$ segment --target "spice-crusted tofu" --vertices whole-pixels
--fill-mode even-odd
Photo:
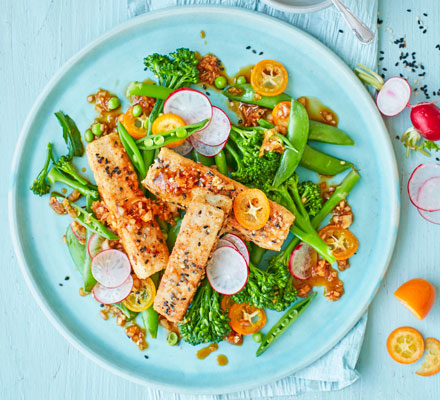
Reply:
[[[194,199],[189,205],[181,224],[181,228],[164,274],[161,280],[154,302],[154,309],[169,320],[174,322],[181,321],[188,308],[204,274],[211,252],[215,247],[228,213],[226,213],[220,208],[207,203],[203,196]],[[229,201],[229,213],[233,203]]]
[[[169,254],[164,238],[151,210],[139,207],[148,203],[140,188],[136,173],[116,133],[112,133],[94,141],[87,146],[87,155],[89,164],[94,174],[102,202],[95,204],[94,211],[99,218],[105,221],[116,231],[129,258],[134,271],[139,278],[143,279],[165,268],[168,262]]]
[[[196,190],[203,189],[212,194],[220,194],[233,200],[237,194],[246,189],[247,187],[221,174],[217,171],[181,156],[167,148],[162,148],[156,161],[150,168],[142,184],[162,200],[172,202],[183,208],[188,207]],[[241,226],[231,214],[225,226],[225,231],[236,233],[244,239],[253,242],[263,248],[279,251],[289,232],[290,227],[294,221],[294,217],[292,213],[277,203],[270,201],[271,213],[268,221],[264,227],[259,230],[252,231]]]

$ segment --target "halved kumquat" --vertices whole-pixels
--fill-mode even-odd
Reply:
[[[419,319],[422,320],[428,315],[434,303],[435,297],[435,287],[429,282],[421,278],[417,278],[408,281],[399,287],[394,293],[395,297],[414,315]]]
[[[439,372],[440,372],[440,343],[437,339],[429,337],[425,341],[425,347],[426,353],[422,361],[423,361],[422,365],[416,372],[417,375],[424,376],[431,376]]]
[[[413,363],[420,359],[424,352],[424,341],[422,336],[416,329],[409,327],[400,327],[391,332],[387,340],[387,349],[391,357],[396,361],[400,363],[407,364]]]

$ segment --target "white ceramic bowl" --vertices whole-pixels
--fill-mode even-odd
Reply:
[[[293,13],[306,13],[318,11],[328,7],[332,4],[332,0],[262,0],[263,2],[272,7],[278,9],[282,11]]]

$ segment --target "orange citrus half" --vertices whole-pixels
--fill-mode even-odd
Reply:
[[[429,282],[421,278],[417,278],[408,281],[398,288],[394,293],[395,297],[411,312],[419,319],[422,320],[428,315],[434,303],[435,297],[435,287]]]
[[[416,329],[409,327],[402,327],[394,330],[389,336],[387,340],[387,349],[391,357],[396,361],[400,363],[407,364],[413,363],[420,359],[424,352],[424,341],[422,336]]]

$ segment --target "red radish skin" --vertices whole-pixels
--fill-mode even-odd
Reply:
[[[438,211],[430,212],[419,209],[418,210],[419,214],[427,221],[434,224],[440,225],[440,211]]]
[[[250,261],[250,254],[248,249],[244,241],[238,236],[234,234],[228,233],[222,239],[228,241],[233,244],[245,259],[248,265],[249,265]]]
[[[175,114],[183,118],[186,124],[193,124],[201,121],[205,119],[211,120],[213,113],[212,105],[208,97],[200,91],[189,88],[181,88],[172,92],[164,102],[164,113],[170,113]],[[210,125],[209,124],[203,128],[205,128]]]
[[[432,141],[436,141],[440,140],[440,109],[432,102],[430,103],[420,103],[414,106],[410,105],[411,111],[410,117],[413,125],[416,130],[426,139]]]
[[[408,104],[411,94],[411,88],[409,84],[405,79],[398,77],[392,77],[385,82],[377,94],[376,99],[376,103],[379,110],[383,115],[391,117],[397,115],[403,111]]]
[[[225,295],[232,295],[237,293],[243,289],[247,282],[249,274],[249,269],[246,261],[239,251],[235,248],[225,246],[217,249],[213,253],[210,261],[206,268],[206,274],[212,288],[219,293]]]
[[[108,288],[98,283],[94,287],[92,291],[95,300],[102,304],[114,304],[118,303],[122,301],[129,296],[133,287],[133,279],[130,274],[127,279],[119,286],[115,288]]]
[[[229,118],[224,111],[214,105],[212,108],[213,110],[212,118],[208,125],[203,128],[192,135],[192,140],[195,140],[205,145],[213,147],[219,146],[223,144],[228,140],[231,127],[231,123]]]
[[[409,198],[412,204],[420,210],[428,212],[440,211],[440,164],[432,163],[424,163],[426,164],[421,164],[415,168],[408,181],[407,188]]]
[[[94,278],[103,286],[110,289],[121,286],[130,275],[131,271],[131,265],[126,254],[119,250],[113,249],[108,249],[96,254],[91,263],[91,271]]]
[[[300,243],[294,250],[290,256],[289,265],[289,271],[293,277],[299,280],[304,280],[308,279],[311,275],[312,268],[317,262],[317,253],[308,245],[304,243]]]

